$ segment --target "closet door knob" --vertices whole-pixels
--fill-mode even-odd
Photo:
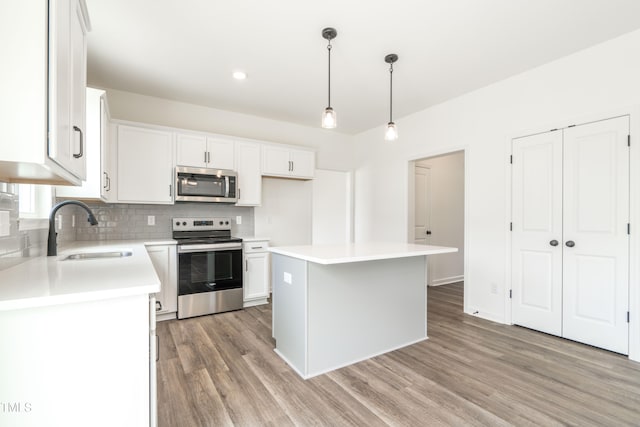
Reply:
[[[570,240],[565,243],[565,245],[568,247],[573,247],[575,246],[575,242]]]
[[[553,241],[552,239],[549,243],[550,245],[556,247],[554,246],[558,246],[559,242],[558,241],[554,239]]]

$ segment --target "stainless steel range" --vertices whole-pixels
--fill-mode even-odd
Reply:
[[[209,218],[173,218],[173,238],[178,241],[178,318],[180,319],[240,309],[243,307],[242,239],[231,237],[231,219],[222,217]]]

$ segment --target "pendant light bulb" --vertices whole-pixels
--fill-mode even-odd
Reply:
[[[337,124],[337,119],[335,111],[330,107],[327,107],[324,111],[322,115],[322,127],[325,128],[329,129],[336,128]]]
[[[398,134],[396,126],[394,122],[389,122],[386,129],[385,136],[385,140],[388,141],[393,141],[397,139],[398,138]]]
[[[336,128],[337,124],[337,119],[335,111],[334,111],[331,106],[331,40],[337,37],[337,32],[334,28],[329,27],[322,29],[322,37],[328,41],[327,49],[328,53],[328,103],[322,115],[322,127],[329,129]]]

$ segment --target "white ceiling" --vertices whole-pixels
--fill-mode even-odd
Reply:
[[[394,68],[394,120],[404,116],[633,30],[640,28],[640,0],[630,0],[322,0],[86,0],[93,28],[88,38],[88,82],[92,86],[116,89],[319,127],[321,113],[327,103],[327,49],[320,30],[331,25],[339,32],[332,49],[332,104],[338,115],[338,132],[353,134],[388,122],[389,111],[389,73],[383,57],[389,53],[398,53],[399,59]],[[230,74],[239,68],[250,75],[246,81],[234,81]]]

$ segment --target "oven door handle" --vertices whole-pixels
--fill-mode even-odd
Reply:
[[[185,253],[208,252],[223,251],[236,249],[239,250],[243,247],[241,243],[221,243],[219,244],[202,244],[178,245],[178,253]]]

